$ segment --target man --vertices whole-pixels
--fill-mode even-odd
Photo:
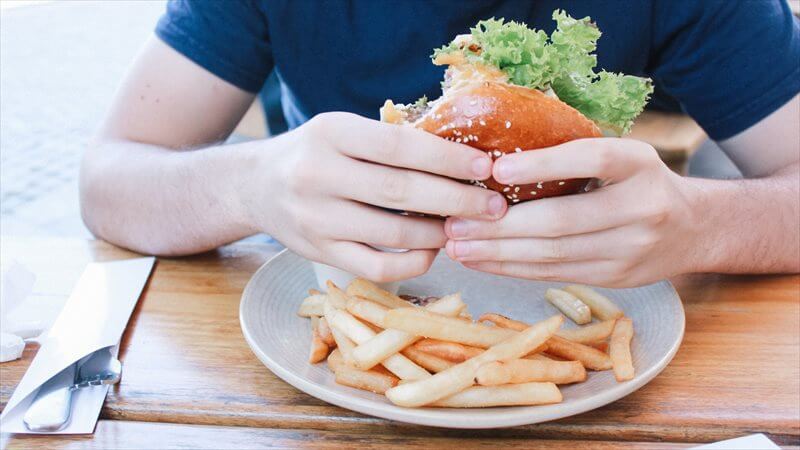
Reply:
[[[512,1],[473,2],[344,0],[332,1],[255,0],[191,2],[171,2],[152,39],[133,64],[93,145],[87,151],[82,168],[81,193],[84,221],[98,237],[141,252],[171,256],[201,252],[258,232],[268,233],[297,253],[381,282],[425,273],[439,248],[475,270],[525,278],[576,281],[609,286],[634,286],[684,272],[800,272],[800,29],[783,0],[733,2],[724,0]],[[507,155],[493,163],[483,152],[418,131],[372,121],[385,97],[409,102],[423,92],[435,98],[442,71],[429,63],[428,54],[481,19],[495,16],[551,31],[550,13],[560,7],[575,17],[592,16],[603,32],[597,53],[602,69],[648,76],[706,129],[745,174],[745,180],[720,181],[684,178],[670,172],[647,143],[613,138],[580,140],[550,149]],[[281,79],[285,115],[292,131],[272,139],[222,146],[274,67]],[[451,179],[487,179],[491,173],[504,184],[581,177],[599,177],[604,187],[585,194],[527,202],[509,209],[501,195]],[[447,221],[391,214],[385,208],[447,215]],[[404,253],[378,252],[371,245],[411,249]]]

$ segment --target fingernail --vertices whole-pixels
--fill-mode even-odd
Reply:
[[[468,234],[469,230],[469,224],[465,221],[460,219],[456,219],[451,221],[450,226],[450,230],[451,238],[457,238],[464,237]]]
[[[460,258],[468,256],[470,252],[470,241],[454,241],[453,246],[453,253],[456,258]]]
[[[513,181],[514,172],[513,165],[510,161],[505,161],[501,159],[497,161],[496,160],[494,169],[497,180],[502,183],[508,183]]]
[[[483,157],[479,157],[472,161],[472,166],[473,176],[479,179],[483,179],[487,178],[490,174],[490,168],[491,164],[488,158]]]
[[[488,211],[490,215],[495,216],[499,216],[504,210],[507,204],[504,198],[498,194],[496,195],[492,195],[488,203]]]

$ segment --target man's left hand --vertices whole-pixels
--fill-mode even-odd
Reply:
[[[472,220],[451,217],[446,221],[447,255],[472,269],[519,278],[578,282],[611,287],[638,286],[694,269],[694,255],[698,253],[699,219],[690,204],[692,186],[663,163],[652,146],[636,140],[613,138],[598,138],[572,141],[555,147],[506,155],[496,161],[493,170],[494,179],[504,184],[522,184],[573,178],[597,178],[600,188],[582,194],[536,200],[513,206],[502,219],[496,221]]]

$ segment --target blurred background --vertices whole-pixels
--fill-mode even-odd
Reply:
[[[157,20],[165,7],[165,0],[50,1],[46,0],[0,0],[0,235],[90,237],[80,218],[77,185],[80,156],[94,129],[98,126],[120,80],[141,46],[151,34]],[[690,118],[677,114],[647,112],[637,122],[632,135],[654,145],[674,170],[697,175],[720,177],[736,177],[737,171],[706,138],[701,129]],[[256,101],[230,140],[258,138],[268,135],[262,104],[267,104],[267,111],[276,111],[268,81],[260,101]],[[275,130],[281,130],[280,118],[273,115],[270,122]],[[800,0],[789,0],[796,14],[800,8]]]

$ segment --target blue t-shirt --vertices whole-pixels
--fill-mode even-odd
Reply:
[[[800,92],[800,26],[784,0],[500,0],[472,1],[426,0],[268,0],[206,1],[173,0],[157,25],[156,34],[166,43],[217,76],[245,90],[257,93],[273,68],[280,79],[284,112],[290,129],[325,111],[347,111],[374,118],[386,98],[409,103],[424,94],[431,98],[439,97],[443,68],[432,65],[429,56],[433,49],[447,43],[457,34],[463,34],[479,20],[495,16],[518,21],[552,32],[551,11],[561,8],[574,17],[591,16],[603,32],[597,52],[600,69],[654,78],[657,90],[672,98],[716,140],[726,139],[752,126]]]

